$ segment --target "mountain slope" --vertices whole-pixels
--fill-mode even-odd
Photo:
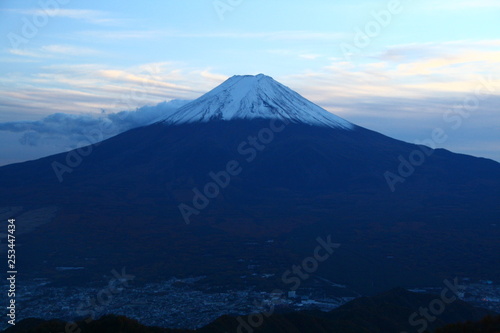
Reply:
[[[320,266],[317,273],[362,293],[369,293],[400,285],[439,284],[445,277],[464,276],[490,279],[500,273],[497,263],[500,251],[496,224],[500,216],[500,164],[492,161],[409,144],[354,125],[341,126],[342,121],[332,118],[336,125],[314,126],[303,116],[303,103],[283,104],[283,110],[266,106],[290,101],[284,93],[273,99],[266,95],[269,78],[261,77],[256,88],[250,85],[246,98],[225,100],[228,87],[180,108],[200,121],[175,123],[178,117],[126,132],[87,149],[0,168],[0,200],[5,207],[24,207],[12,215],[18,217],[18,228],[26,233],[17,240],[23,249],[22,264],[27,274],[76,283],[99,278],[112,267],[135,267],[142,282],[177,276],[207,276],[206,284],[239,287],[287,288],[280,279],[289,266],[310,256],[318,236],[332,235],[332,239],[342,245],[331,259]],[[391,191],[385,176],[387,170],[397,174],[401,156],[407,159],[418,151],[426,152],[425,161]],[[247,119],[251,111],[239,109],[245,99],[262,106],[259,117]],[[203,98],[220,101],[223,118],[204,117],[203,110],[218,110]],[[55,206],[56,213],[43,215],[36,224],[22,215]],[[229,163],[236,172],[215,189],[213,176],[227,172]],[[85,267],[84,271],[62,273],[55,270],[59,266]],[[208,201],[197,195],[207,190],[219,192]],[[244,86],[235,83],[230,90],[244,91]],[[275,274],[274,279],[261,279],[262,274]],[[238,119],[225,120],[225,111]],[[252,271],[249,266],[258,266],[258,272]]]

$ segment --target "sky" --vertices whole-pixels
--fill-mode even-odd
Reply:
[[[113,128],[109,135],[150,123],[189,100],[195,99],[233,75],[265,73],[327,110],[356,124],[408,142],[421,142],[453,151],[500,161],[500,25],[500,1],[496,0],[382,0],[313,0],[309,1],[281,0],[176,0],[152,1],[0,0],[0,165],[33,159],[74,148],[88,143],[88,134],[103,121]],[[432,141],[434,131],[442,131],[447,139],[436,142]]]

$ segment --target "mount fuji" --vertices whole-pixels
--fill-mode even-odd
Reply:
[[[267,76],[260,74],[256,76],[247,75],[243,76],[234,76],[217,87],[188,105],[179,109],[165,119],[165,124],[179,124],[197,122],[205,122],[217,120],[258,119],[276,119],[318,126],[349,129],[354,126],[345,120],[330,113],[309,101],[287,87]]]
[[[205,276],[204,283],[232,288],[256,286],[270,290],[277,285],[282,289],[290,287],[281,277],[292,265],[310,257],[319,236],[341,245],[330,259],[319,266],[316,275],[362,293],[372,293],[398,286],[440,285],[444,279],[459,276],[482,279],[500,276],[499,258],[500,164],[494,161],[399,141],[351,123],[330,113],[265,75],[232,77],[213,90],[148,126],[136,128],[94,145],[36,160],[0,168],[2,215],[5,219],[15,217],[18,225],[19,267],[27,278],[45,277],[58,284],[81,284],[98,280],[113,268],[128,267],[141,283],[177,277]],[[84,267],[79,270],[58,270],[57,267]],[[320,283],[311,278],[307,283]]]

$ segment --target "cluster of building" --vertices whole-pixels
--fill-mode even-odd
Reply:
[[[243,315],[259,312],[268,312],[271,308],[276,312],[315,309],[330,311],[354,298],[352,297],[335,297],[326,294],[319,288],[307,288],[287,292],[280,295],[250,289],[246,290],[219,291],[202,289],[197,282],[203,278],[187,279],[175,279],[141,286],[131,286],[105,299],[98,299],[104,297],[99,288],[81,287],[52,287],[47,280],[42,279],[28,283],[20,283],[16,301],[18,305],[17,321],[30,317],[71,321],[78,319],[87,319],[90,315],[94,320],[106,314],[124,315],[130,318],[138,319],[142,324],[162,327],[195,329],[208,324],[223,315]],[[490,281],[471,283],[465,279],[461,281],[465,288],[460,298],[476,306],[486,308],[500,313],[500,286]],[[422,288],[421,291],[434,292],[431,288]]]
[[[460,278],[460,284],[463,288],[458,295],[460,299],[470,304],[481,308],[488,309],[497,313],[500,313],[500,286],[489,280],[481,280],[473,283],[469,278]],[[439,294],[441,289],[434,287],[420,288],[419,291],[435,294]]]
[[[202,290],[194,283],[199,279],[173,279],[160,283],[155,283],[137,287],[131,286],[111,297],[103,296],[98,288],[80,287],[51,287],[47,280],[40,280],[29,284],[23,283],[17,298],[19,309],[18,316],[19,320],[30,317],[46,319],[59,319],[69,321],[80,319],[87,319],[90,315],[95,319],[107,314],[125,315],[130,318],[137,319],[143,324],[147,325],[174,328],[187,328],[192,329],[201,327],[224,315],[244,315],[249,313],[266,311],[272,306],[275,311],[293,311],[301,309],[320,309],[326,311],[331,310],[344,303],[349,299],[327,297],[320,295],[315,295],[314,290],[306,290],[278,295],[251,289],[219,292],[212,290]]]

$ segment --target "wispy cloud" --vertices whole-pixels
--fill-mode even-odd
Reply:
[[[500,8],[500,3],[496,0],[459,0],[451,1],[441,1],[438,3],[433,3],[430,5],[433,10],[452,10],[454,11],[472,9],[496,9]]]
[[[300,54],[299,57],[303,59],[310,60],[315,60],[323,56],[319,55],[320,54]]]
[[[76,113],[85,112],[96,112],[102,109],[116,112],[125,109],[133,110],[144,105],[156,104],[160,101],[174,99],[192,99],[199,96],[228,77],[205,69],[197,69],[183,68],[183,64],[164,62],[159,63],[150,63],[128,68],[111,68],[107,66],[96,64],[79,64],[71,65],[65,64],[45,66],[38,74],[27,76],[20,73],[14,73],[0,78],[0,98],[3,103],[8,103],[8,107],[4,107],[5,111],[16,112],[24,112],[28,110],[45,115],[55,111]]]
[[[82,35],[102,39],[138,39],[163,38],[167,37],[172,38],[203,38],[226,39],[256,39],[277,40],[316,41],[329,40],[327,41],[339,40],[346,37],[348,34],[337,32],[330,32],[330,33],[310,31],[281,31],[259,32],[216,32],[194,33],[188,33],[180,31],[170,30],[135,30],[113,31],[102,31],[94,30],[92,31],[85,31],[81,32]]]
[[[38,15],[45,16],[47,15],[51,17],[65,18],[84,21],[89,23],[101,25],[115,25],[122,22],[122,20],[113,17],[111,13],[103,11],[98,10],[80,9],[66,9],[60,8],[58,9],[2,9],[5,11],[17,12],[17,13],[29,15]]]
[[[102,52],[91,48],[81,47],[69,45],[48,45],[41,48],[42,51],[54,54],[59,54],[75,56],[83,56],[96,55]]]
[[[356,65],[339,59],[333,59],[332,63],[321,71],[312,71],[298,75],[300,85],[308,84],[310,88],[320,100],[329,97],[337,97],[354,98],[363,96],[370,97],[390,97],[396,94],[401,97],[429,97],[473,91],[478,79],[482,76],[494,76],[497,83],[500,77],[500,51],[498,47],[498,41],[489,41],[477,42],[464,41],[451,43],[435,43],[394,46],[379,54],[365,58]],[[304,80],[305,84],[300,84]]]
[[[331,64],[319,70],[287,76],[283,80],[295,83],[297,88],[303,88],[311,99],[317,102],[344,99],[358,100],[359,98],[392,97],[396,94],[400,97],[409,98],[425,98],[470,92],[481,75],[491,75],[500,77],[500,40],[475,41],[459,41],[447,43],[434,43],[395,45],[378,54],[373,54],[366,58],[356,66],[341,59],[332,59]],[[76,111],[83,105],[91,105],[107,109],[112,108],[113,101],[120,98],[124,91],[139,96],[146,96],[137,106],[172,98],[192,99],[224,80],[228,76],[215,73],[206,69],[193,70],[180,63],[165,62],[138,66],[131,68],[112,68],[100,65],[55,65],[43,67],[41,72],[30,77],[23,76],[13,73],[14,77],[4,77],[0,79],[5,88],[0,89],[0,96],[23,105],[37,107],[54,104],[53,99],[69,102],[64,107]],[[50,45],[41,48],[51,54],[67,54],[93,52],[91,49],[87,50],[63,45]],[[320,55],[283,49],[269,50],[277,55],[302,57],[311,60],[320,59]],[[9,89],[9,85],[16,85],[15,89]],[[57,104],[54,108],[63,108]]]
[[[158,30],[124,30],[112,31],[90,30],[82,31],[77,34],[83,37],[90,37],[95,39],[106,40],[123,40],[138,39],[142,40],[147,39],[158,38],[166,35],[166,33]]]
[[[41,58],[51,57],[50,56],[45,53],[43,53],[38,50],[37,51],[29,50],[13,49],[9,49],[8,52],[13,55],[24,57]]]
[[[73,58],[76,57],[86,57],[92,55],[98,55],[103,53],[98,50],[90,48],[78,46],[68,45],[46,45],[38,48],[28,49],[9,49],[8,51],[9,53],[17,56],[37,58],[52,58],[70,56]]]
[[[384,130],[387,119],[402,124],[396,129],[388,130],[385,134],[401,133],[400,138],[412,141],[405,132],[417,137],[416,127],[422,132],[440,122],[444,111],[475,90],[479,79],[486,78],[496,87],[496,95],[500,95],[500,40],[469,41],[465,40],[443,43],[427,43],[394,45],[377,54],[372,54],[360,60],[356,66],[339,58],[332,58],[329,65],[303,72],[276,78],[316,103],[341,116],[376,130]],[[94,112],[104,109],[109,111],[129,110],[171,99],[194,99],[222,82],[228,76],[207,68],[201,69],[189,68],[186,64],[175,62],[160,62],[140,65],[128,68],[114,67],[96,64],[61,64],[42,67],[39,73],[27,76],[19,73],[12,73],[0,78],[0,107],[7,112],[31,112],[45,115],[53,112],[78,113],[85,111]],[[478,120],[470,123],[481,133],[481,128],[500,121],[497,105],[483,103],[476,116]],[[267,51],[277,56],[301,57],[305,59],[327,61],[327,58],[306,50],[277,49]],[[54,54],[68,50],[55,45],[47,48]]]
[[[0,62],[5,63],[30,63],[39,62],[39,60],[22,58],[18,57],[2,57],[1,59],[0,57]]]
[[[174,101],[160,103],[154,106],[145,106],[133,111],[123,111],[116,113],[105,113],[104,111],[99,114],[92,113],[80,114],[79,115],[62,113],[55,113],[37,121],[24,121],[0,123],[0,131],[5,131],[24,134],[21,141],[25,144],[32,145],[37,145],[44,144],[45,139],[50,138],[62,139],[64,142],[82,140],[89,130],[101,128],[104,122],[106,126],[106,137],[112,136],[130,129],[147,125],[159,120],[188,102],[183,100],[172,100]]]
[[[300,50],[284,49],[269,49],[271,50],[266,50],[265,52],[271,55],[284,57],[288,57],[301,59],[308,60],[314,60],[323,59],[328,60],[326,59],[328,58],[323,55],[309,52],[309,51]]]
[[[150,124],[163,118],[188,102],[181,100],[174,100],[169,102],[163,102],[153,106],[145,106],[133,111],[124,111],[116,113],[109,113],[93,114],[89,113],[76,115],[63,113],[52,114],[38,121],[21,121],[0,123],[0,136],[3,142],[9,142],[9,147],[5,146],[0,151],[9,151],[16,146],[21,150],[26,150],[26,147],[37,147],[38,150],[27,149],[31,152],[29,158],[38,158],[46,155],[69,150],[93,143],[100,140],[106,139],[130,129]],[[15,162],[15,160],[0,160],[0,165]]]
[[[485,41],[458,41],[446,43],[435,43],[395,45],[378,54],[373,54],[361,60],[355,65],[342,59],[333,59],[330,65],[320,70],[312,70],[299,74],[286,76],[281,80],[294,87],[301,94],[332,112],[358,124],[410,142],[427,137],[433,128],[447,125],[443,121],[444,113],[462,103],[468,97],[474,97],[477,89],[486,82],[487,86],[482,88],[489,97],[487,101],[481,101],[480,106],[467,120],[463,128],[463,136],[477,152],[482,152],[486,156],[500,161],[498,150],[487,150],[482,148],[484,143],[493,141],[487,133],[496,133],[491,124],[499,124],[498,102],[500,104],[500,53],[498,39]],[[459,152],[471,152],[473,148],[468,151],[460,149],[464,142],[456,132],[456,137],[449,140],[446,148]]]

